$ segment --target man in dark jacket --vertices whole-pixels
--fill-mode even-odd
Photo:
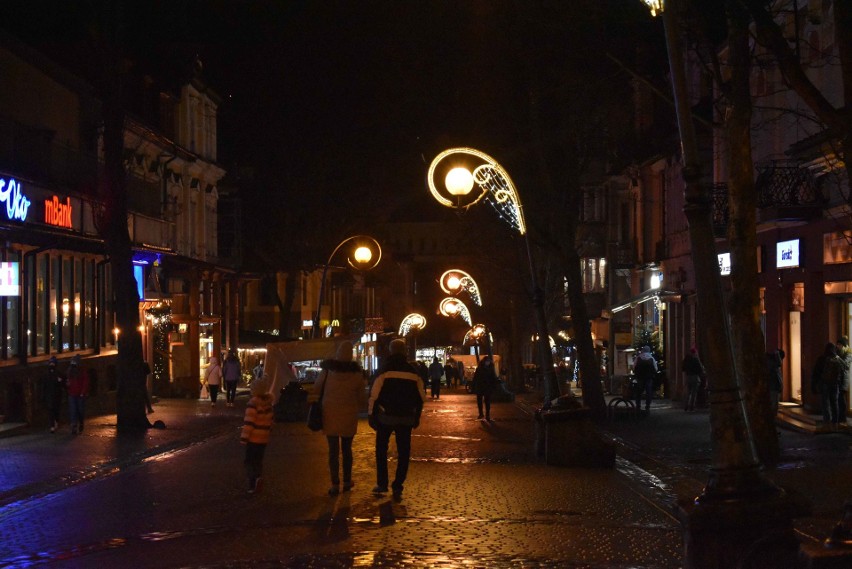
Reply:
[[[377,485],[372,489],[375,494],[387,493],[389,480],[387,458],[390,436],[394,432],[398,457],[395,477],[392,484],[393,498],[397,501],[401,500],[410,460],[411,448],[411,431],[418,426],[425,399],[424,387],[418,371],[407,361],[405,340],[397,339],[391,342],[389,348],[390,354],[380,369],[371,389],[368,408],[370,426],[376,430],[376,455]]]
[[[636,395],[636,406],[637,412],[641,407],[641,400],[644,393],[645,399],[645,411],[649,412],[654,390],[654,380],[658,371],[657,363],[651,352],[650,346],[642,346],[639,354],[636,358],[633,365],[633,372],[638,382],[638,389]]]

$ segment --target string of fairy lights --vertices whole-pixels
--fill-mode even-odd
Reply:
[[[486,193],[484,201],[492,207],[500,218],[523,235],[526,230],[520,202],[513,186],[507,177],[500,171],[499,167],[489,164],[483,164],[476,168],[473,173],[474,180]]]

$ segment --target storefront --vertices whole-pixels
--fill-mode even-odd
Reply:
[[[784,383],[782,401],[803,405],[810,412],[819,412],[821,408],[820,396],[812,392],[810,385],[811,370],[828,342],[836,343],[843,335],[849,337],[852,323],[852,232],[835,230],[836,224],[826,221],[760,235],[765,268],[761,273],[761,305],[767,349],[781,348],[786,354],[783,364]]]
[[[0,173],[0,228],[5,238],[0,253],[0,376],[0,414],[9,422],[29,422],[37,411],[39,396],[38,381],[50,356],[58,357],[61,372],[72,355],[80,354],[91,371],[94,405],[108,401],[115,388],[114,357],[116,340],[110,269],[94,226],[92,202],[75,196],[61,195],[38,185],[5,173]]]

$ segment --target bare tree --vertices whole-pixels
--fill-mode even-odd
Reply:
[[[120,434],[143,431],[151,426],[146,414],[146,375],[142,365],[143,361],[141,337],[139,330],[139,300],[133,273],[131,244],[127,221],[127,172],[123,157],[123,141],[125,117],[122,102],[122,89],[124,70],[120,47],[122,7],[122,2],[101,4],[100,52],[102,59],[103,132],[105,175],[100,187],[102,204],[98,222],[98,229],[105,243],[110,264],[114,294],[116,323],[118,328],[117,387],[117,429]]]

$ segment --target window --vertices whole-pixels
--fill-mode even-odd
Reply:
[[[19,330],[19,321],[21,296],[8,296],[3,298],[2,315],[2,330],[4,339],[3,346],[3,358],[7,358],[18,354]],[[20,251],[7,251],[5,258],[7,262],[15,262],[20,263],[21,259]],[[25,286],[26,283],[20,283]]]
[[[58,315],[61,328],[60,344],[62,348],[58,351],[67,351],[72,349],[73,343],[74,317],[75,318],[72,293],[73,289],[73,259],[67,258],[62,259],[61,282],[61,290],[57,292],[57,298],[61,300],[58,309],[60,311]]]
[[[84,293],[84,297],[82,302],[83,310],[83,320],[85,325],[84,332],[84,340],[85,346],[90,348],[95,346],[94,334],[95,326],[95,310],[94,306],[95,296],[95,291],[94,287],[95,283],[94,272],[96,264],[94,260],[89,260],[83,262],[84,272],[84,283],[83,287]]]
[[[583,258],[581,261],[581,271],[584,293],[597,292],[601,292],[605,291],[606,281],[606,258]]]

